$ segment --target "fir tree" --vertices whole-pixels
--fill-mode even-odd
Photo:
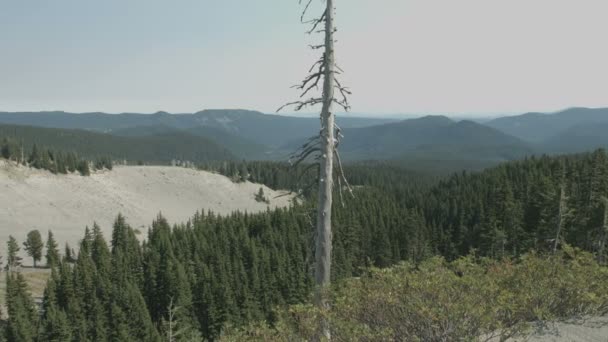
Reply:
[[[45,254],[46,262],[47,266],[52,268],[58,264],[60,260],[58,248],[58,245],[54,238],[53,232],[49,230],[48,232],[48,236],[46,244],[46,256]]]
[[[7,242],[7,246],[8,248],[6,270],[10,271],[17,267],[21,266],[21,257],[17,256],[20,249],[18,244],[16,240],[13,236],[9,236],[9,241]]]
[[[67,263],[73,263],[76,261],[74,249],[70,247],[71,246],[67,243],[65,244],[64,253],[64,257]]]
[[[76,168],[81,175],[84,176],[89,176],[90,174],[89,162],[82,160],[77,163]]]
[[[7,337],[8,341],[22,341],[24,342],[35,341],[37,333],[36,326],[37,316],[33,301],[30,295],[24,278],[22,274],[18,272],[8,272],[6,275],[6,301],[8,314],[10,318],[7,327]]]
[[[42,308],[42,312],[39,331],[39,338],[45,341],[68,341],[72,340],[72,330],[71,325],[66,314],[59,305],[57,299],[57,286],[58,276],[54,267],[51,272],[51,276],[48,282],[44,292]]]

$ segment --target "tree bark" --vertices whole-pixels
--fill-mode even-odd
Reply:
[[[324,71],[323,98],[323,105],[321,115],[321,152],[318,201],[315,259],[316,263],[315,272],[316,288],[316,305],[323,311],[328,308],[327,290],[330,283],[331,269],[332,236],[331,227],[332,205],[333,173],[334,150],[335,144],[335,118],[332,112],[333,108],[335,83],[334,33],[334,19],[333,0],[326,0]],[[330,340],[330,329],[327,321],[322,320],[320,330],[320,337]]]

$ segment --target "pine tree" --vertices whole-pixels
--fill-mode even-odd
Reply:
[[[109,249],[104,237],[98,224],[94,222],[93,227],[93,238],[91,250],[91,256],[96,266],[98,273],[103,277],[108,277],[110,273],[111,269],[111,257]]]
[[[255,200],[258,202],[263,202],[269,204],[270,202],[265,195],[262,187],[261,186],[255,196]]]
[[[39,339],[46,341],[68,341],[72,340],[72,330],[71,325],[66,314],[59,306],[57,299],[57,288],[58,276],[54,267],[51,272],[51,276],[48,282],[44,292],[42,307],[42,312],[39,330]]]
[[[31,230],[27,235],[27,240],[23,243],[25,250],[28,254],[33,260],[33,265],[36,269],[37,261],[41,261],[44,244],[42,240],[40,232],[37,230]]]
[[[67,242],[65,245],[64,253],[64,257],[67,263],[73,263],[76,261],[75,254],[74,250],[70,246]]]
[[[37,333],[36,326],[37,316],[33,301],[29,293],[26,282],[22,274],[18,272],[7,272],[6,277],[6,301],[9,318],[7,329],[7,337],[8,341],[22,341],[24,342],[35,341]]]
[[[41,322],[41,330],[40,337],[45,341],[72,341],[72,325],[65,312],[53,306],[45,310],[44,317]]]
[[[8,248],[7,261],[6,269],[9,271],[13,270],[15,268],[19,267],[21,264],[21,257],[17,256],[20,249],[16,240],[13,236],[9,236],[9,240],[7,243]]]
[[[5,137],[3,140],[1,145],[0,146],[0,156],[1,156],[5,159],[10,159],[12,155],[11,147],[10,144],[9,140]]]
[[[82,176],[88,176],[90,175],[90,171],[89,164],[87,161],[83,160],[79,161],[78,160],[76,168]]]
[[[48,267],[54,267],[58,264],[60,260],[58,248],[58,245],[54,238],[53,232],[49,230],[48,232],[48,236],[46,244],[46,263]]]
[[[39,161],[40,158],[37,145],[34,143],[32,150],[28,159],[28,164],[33,167],[36,168],[40,168]]]
[[[122,277],[134,280],[136,284],[143,285],[143,272],[141,247],[133,230],[126,222],[123,216],[119,214],[116,219],[113,227],[112,236],[112,252],[113,277]]]

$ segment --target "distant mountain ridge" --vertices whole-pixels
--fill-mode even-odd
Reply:
[[[336,119],[345,138],[341,140],[340,152],[344,161],[363,160],[392,160],[422,161],[428,165],[449,161],[458,161],[457,165],[475,164],[486,165],[521,158],[528,155],[582,152],[608,146],[608,109],[571,108],[554,114],[532,113],[499,118],[484,123],[468,120],[454,120],[445,116],[437,115],[404,120],[340,116]],[[319,132],[319,119],[312,117],[296,117],[264,114],[255,110],[206,110],[191,114],[171,114],[164,112],[149,114],[124,113],[120,114],[90,113],[78,114],[62,112],[32,112],[18,113],[0,112],[0,123],[46,127],[76,129],[99,132],[125,139],[149,139],[156,141],[163,136],[174,146],[182,139],[190,144],[200,144],[214,151],[224,148],[231,158],[253,160],[284,160],[301,145],[303,141]]]
[[[413,157],[424,158],[431,158],[436,157],[436,153],[441,152],[443,157],[449,156],[454,159],[463,158],[472,158],[482,150],[486,151],[482,157],[483,159],[502,160],[507,160],[516,158],[532,152],[528,145],[519,139],[508,135],[494,129],[472,121],[455,121],[443,116],[429,116],[420,118],[404,120],[399,122],[363,128],[348,129],[344,131],[345,138],[340,147],[343,154],[360,159],[368,159],[376,155],[389,155],[395,158]],[[503,153],[509,148],[513,150],[507,154]]]
[[[29,125],[54,128],[82,129],[109,133],[130,128],[150,126],[165,126],[182,130],[188,130],[191,134],[198,128],[212,128],[232,134],[267,147],[278,147],[290,139],[307,137],[317,133],[319,129],[319,120],[315,118],[307,118],[265,114],[255,111],[235,109],[225,110],[205,110],[192,114],[170,114],[166,112],[159,112],[152,114],[137,114],[133,113],[109,114],[98,112],[80,114],[61,112],[0,112],[0,123],[20,125]],[[377,124],[397,121],[392,119],[359,118],[346,116],[336,119],[343,128],[370,126]]]
[[[532,142],[542,142],[575,126],[585,124],[608,123],[608,108],[599,108],[595,109],[587,108],[571,108],[566,110],[551,114],[533,113],[528,113],[516,116],[503,117],[492,120],[485,124],[489,126],[524,140]]]

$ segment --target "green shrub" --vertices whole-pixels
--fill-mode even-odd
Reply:
[[[468,341],[495,337],[499,340],[524,334],[533,321],[557,321],[592,315],[608,314],[608,269],[597,264],[592,255],[566,246],[563,251],[554,256],[541,256],[531,253],[516,260],[491,260],[470,255],[449,263],[437,256],[418,265],[403,263],[388,269],[369,269],[362,277],[346,280],[336,285],[333,291],[333,304],[330,312],[321,312],[311,305],[294,306],[283,311],[275,327],[259,324],[240,330],[227,329],[222,340],[280,341],[309,340],[314,337],[316,324],[322,316],[328,319],[332,328],[332,341]]]

